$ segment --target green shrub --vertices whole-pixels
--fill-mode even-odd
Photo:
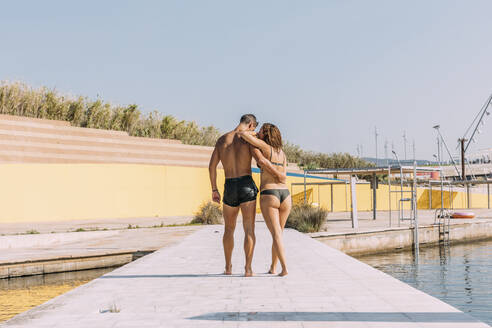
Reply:
[[[190,224],[222,224],[222,217],[223,213],[219,205],[210,201],[209,202],[202,204]]]
[[[322,226],[326,219],[328,211],[322,208],[312,206],[308,204],[302,204],[298,205],[294,205],[288,218],[286,223],[286,227],[295,229],[301,232],[318,232]]]

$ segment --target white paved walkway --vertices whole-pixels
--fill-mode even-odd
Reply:
[[[259,274],[252,278],[245,278],[240,275],[244,263],[242,247],[242,229],[238,226],[236,249],[234,255],[234,276],[224,276],[220,274],[223,268],[223,255],[221,245],[222,226],[206,227],[189,236],[177,245],[165,248],[118,269],[106,275],[16,317],[3,325],[10,327],[140,327],[391,327],[489,327],[452,307],[338,251],[295,231],[286,231],[285,238],[290,274],[283,278],[260,273],[266,271],[269,263],[271,238],[263,223],[257,223],[257,244],[253,269]]]

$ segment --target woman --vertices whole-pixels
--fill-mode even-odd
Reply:
[[[266,224],[272,235],[272,262],[268,273],[275,274],[277,261],[280,260],[282,270],[279,276],[284,276],[288,274],[286,265],[282,234],[291,209],[291,197],[287,185],[283,183],[279,183],[276,178],[266,171],[262,170],[261,179],[260,208]],[[258,132],[257,137],[255,131],[244,131],[239,134],[242,138],[260,151],[265,158],[269,159],[272,164],[282,173],[286,175],[286,167],[287,163],[285,154],[282,149],[282,139],[279,129],[274,125],[269,123],[265,123]]]

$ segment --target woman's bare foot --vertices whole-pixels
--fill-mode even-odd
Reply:
[[[289,272],[285,269],[284,268],[281,272],[281,273],[278,274],[278,276],[282,277],[287,275],[288,273]]]
[[[227,267],[227,265],[224,272],[225,275],[232,275],[232,266]]]
[[[268,272],[270,274],[275,274],[276,273],[275,266],[271,265],[271,266]]]
[[[251,277],[253,276],[253,272],[252,269],[245,269],[245,275],[243,276],[247,277]]]

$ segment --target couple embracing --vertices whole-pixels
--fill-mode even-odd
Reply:
[[[233,130],[225,134],[218,139],[210,160],[209,169],[213,201],[220,203],[221,199],[217,186],[217,166],[221,161],[225,174],[224,194],[222,200],[225,225],[223,241],[225,260],[225,274],[232,275],[232,265],[231,260],[234,243],[234,232],[237,218],[240,209],[242,214],[242,221],[245,234],[244,240],[245,264],[245,276],[252,276],[252,261],[255,244],[255,228],[256,202],[258,190],[252,178],[251,164],[253,156],[261,170],[260,201],[260,207],[265,222],[272,236],[272,261],[269,271],[272,275],[276,273],[276,265],[279,260],[282,268],[278,276],[284,276],[288,274],[286,265],[282,234],[291,208],[291,198],[286,183],[286,168],[287,162],[285,154],[282,149],[282,138],[279,130],[275,125],[268,123],[263,124],[258,133],[254,132],[258,125],[256,118],[253,114],[246,114],[241,117],[239,125]]]

